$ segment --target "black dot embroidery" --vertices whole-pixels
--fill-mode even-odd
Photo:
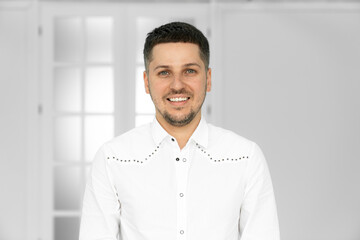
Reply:
[[[209,153],[202,148],[197,142],[196,144],[197,148],[201,150],[202,153],[206,154],[207,158],[214,162],[229,162],[230,160],[232,161],[236,161],[240,160],[239,161],[246,158],[247,159],[250,157],[248,156],[242,156],[238,158],[229,158],[213,159],[213,158],[210,153]]]
[[[145,160],[134,159],[130,160],[132,159],[121,159],[117,158],[114,156],[111,158],[115,160],[116,158],[116,161],[125,162],[141,163],[141,164],[153,157],[156,153],[160,147],[160,144],[157,146],[156,147],[152,153],[148,155],[149,156],[143,159]],[[110,157],[107,157],[107,159],[110,159]]]

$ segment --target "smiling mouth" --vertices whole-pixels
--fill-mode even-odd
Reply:
[[[167,100],[169,100],[171,102],[181,102],[186,101],[190,99],[190,97],[180,97],[178,98],[167,98]]]

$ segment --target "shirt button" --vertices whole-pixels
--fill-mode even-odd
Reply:
[[[179,196],[182,197],[185,195],[182,193],[180,193]]]
[[[183,158],[183,162],[186,162],[188,160],[185,158]]]
[[[177,161],[181,160],[177,157],[176,160]]]
[[[170,139],[174,142],[176,140],[173,138]]]
[[[184,230],[180,230],[180,234],[184,234]]]

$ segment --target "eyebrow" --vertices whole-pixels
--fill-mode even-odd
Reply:
[[[154,71],[160,68],[168,68],[171,66],[167,65],[159,65],[157,66],[153,69]]]
[[[200,68],[202,67],[197,63],[190,63],[183,65],[186,67],[196,66]]]
[[[188,64],[184,64],[183,67],[187,67],[196,66],[200,68],[202,67],[197,63],[186,63]],[[157,66],[153,69],[154,71],[161,68],[170,68],[170,66],[168,65],[159,65]]]

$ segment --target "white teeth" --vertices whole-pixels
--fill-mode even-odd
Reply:
[[[169,98],[170,101],[175,102],[185,101],[189,98]]]

